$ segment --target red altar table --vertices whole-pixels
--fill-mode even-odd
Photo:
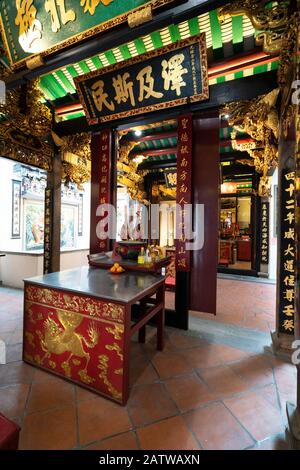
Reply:
[[[157,317],[157,349],[163,350],[164,304],[165,278],[159,275],[140,273],[132,273],[112,274],[101,269],[84,267],[25,280],[23,360],[33,365],[71,381],[124,405],[128,401],[129,391],[130,340],[132,335],[139,331],[139,342],[145,342],[145,326],[152,317]],[[136,323],[132,321],[132,306],[136,306],[138,317]]]

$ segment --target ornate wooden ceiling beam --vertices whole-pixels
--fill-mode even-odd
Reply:
[[[164,139],[173,138],[177,137],[177,130],[173,131],[154,133],[146,136],[142,136],[138,137],[139,136],[130,137],[130,140],[133,141],[140,142],[144,142],[158,140]]]
[[[151,150],[145,149],[132,152],[131,151],[130,158],[134,158],[136,155],[153,156],[160,156],[164,155],[177,154],[177,147],[172,147],[168,148]]]

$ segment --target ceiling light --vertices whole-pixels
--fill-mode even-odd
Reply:
[[[137,130],[136,132],[135,130],[135,136],[140,137],[142,135],[142,131],[141,130]]]

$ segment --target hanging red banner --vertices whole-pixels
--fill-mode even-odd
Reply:
[[[110,203],[111,173],[111,161],[110,157],[111,143],[111,135],[109,130],[105,130],[100,133],[99,138],[99,158],[100,160],[98,177],[99,179],[99,206],[105,205]],[[100,252],[109,250],[109,238],[103,239],[100,238],[99,242]],[[106,210],[100,217],[100,223],[107,215]],[[108,227],[104,227],[105,229]]]
[[[176,270],[188,272],[190,271],[190,251],[186,249],[186,245],[189,240],[188,234],[192,231],[190,226],[192,214],[188,214],[192,206],[186,207],[192,203],[191,196],[191,178],[192,160],[193,138],[193,128],[192,130],[193,121],[192,114],[180,116],[178,120],[178,142],[177,165],[177,195],[176,200],[177,204],[176,219]]]

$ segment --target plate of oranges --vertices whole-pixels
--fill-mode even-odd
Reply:
[[[114,263],[114,265],[109,269],[110,273],[115,274],[120,274],[124,272],[125,272],[125,270],[121,265],[120,267],[119,263]]]

